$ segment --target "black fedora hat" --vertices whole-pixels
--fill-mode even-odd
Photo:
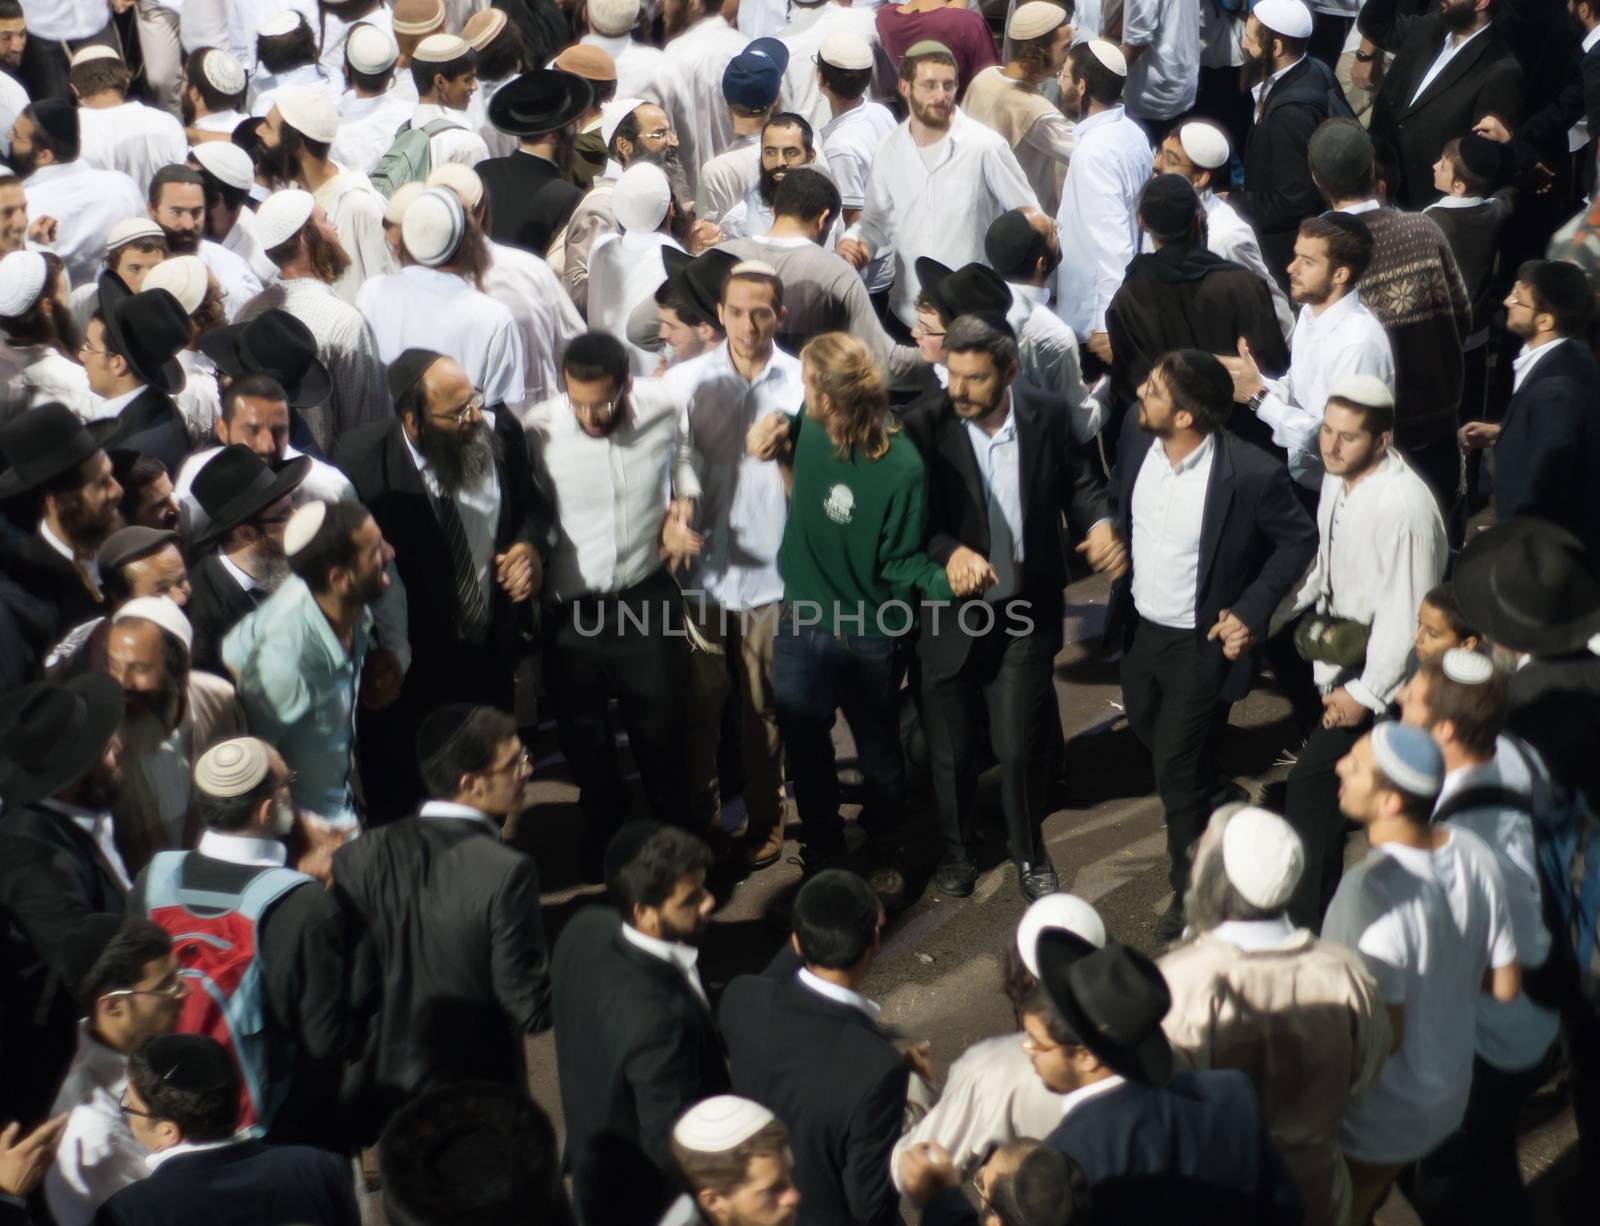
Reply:
[[[500,87],[490,99],[487,112],[489,120],[497,129],[511,135],[526,137],[542,135],[562,129],[575,120],[593,104],[593,87],[591,83],[574,74],[555,69],[542,69],[525,73]]]
[[[1002,277],[987,265],[973,262],[951,271],[922,256],[917,262],[919,279],[924,292],[948,322],[966,314],[1004,317],[1012,303],[1011,291]],[[933,281],[923,279],[923,263],[933,266],[928,269]]]
[[[165,290],[157,289],[133,294],[116,274],[104,273],[99,280],[99,305],[110,347],[127,361],[131,369],[144,383],[162,393],[170,393],[184,388],[186,378],[183,368],[175,355],[189,344],[193,336],[192,322],[175,297]]]
[[[221,449],[197,471],[190,492],[206,515],[210,525],[193,543],[196,548],[210,543],[299,487],[313,465],[310,457],[302,456],[270,466],[243,444],[231,444]]]
[[[271,308],[249,322],[214,329],[200,336],[199,347],[229,378],[238,379],[253,374],[268,375],[284,386],[291,407],[304,408],[322,404],[332,392],[332,381],[326,368],[317,357],[316,337],[302,321],[284,310]]]
[[[662,247],[663,262],[673,289],[685,296],[711,323],[716,324],[722,290],[729,273],[740,261],[736,255],[719,249],[709,249],[697,256],[690,256],[676,248]]]
[[[1114,1072],[1144,1084],[1163,1085],[1171,1078],[1174,1066],[1172,1050],[1159,1023],[1171,1007],[1171,992],[1156,964],[1129,946],[1114,943],[1084,955],[1080,943],[1059,930],[1047,929],[1040,934],[1037,947],[1040,976],[1053,1003],[1084,1046]]]
[[[0,431],[0,449],[8,465],[0,475],[0,501],[35,489],[75,468],[97,452],[115,443],[125,430],[120,418],[105,419],[86,426],[74,413],[63,405],[51,402],[27,410],[11,420]]]
[[[1513,518],[1474,538],[1460,554],[1453,581],[1456,597],[1468,622],[1500,646],[1535,655],[1558,655],[1581,650],[1600,630],[1600,579],[1579,538],[1549,521],[1528,517]]]
[[[52,797],[81,778],[98,760],[123,717],[124,701],[122,687],[108,676],[94,672],[64,683],[40,682],[10,693],[0,709],[0,798],[9,806],[23,805]]]

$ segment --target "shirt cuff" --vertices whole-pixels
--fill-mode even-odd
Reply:
[[[1359,679],[1351,679],[1343,683],[1348,694],[1362,705],[1377,714],[1382,714],[1388,710],[1388,704],[1378,699],[1370,689]]]

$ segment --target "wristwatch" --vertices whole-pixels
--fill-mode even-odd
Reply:
[[[1253,414],[1258,414],[1260,408],[1268,394],[1267,389],[1263,388],[1251,396],[1244,402],[1247,409]]]

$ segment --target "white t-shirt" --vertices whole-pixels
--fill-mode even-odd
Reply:
[[[1451,829],[1446,843],[1432,851],[1387,843],[1375,849],[1341,881],[1324,923],[1323,936],[1360,952],[1386,1004],[1405,1006],[1402,1048],[1389,1057],[1370,1093],[1348,1106],[1340,1133],[1340,1147],[1348,1158],[1367,1163],[1404,1163],[1428,1153],[1458,1126],[1465,1112],[1472,1077],[1476,1008],[1486,970],[1515,964],[1517,954],[1504,883],[1493,852],[1479,837],[1463,829]]]

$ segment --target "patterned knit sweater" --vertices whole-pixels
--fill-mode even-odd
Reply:
[[[1357,215],[1372,231],[1375,244],[1372,262],[1358,284],[1362,303],[1377,317],[1390,338],[1396,372],[1396,444],[1401,447],[1424,445],[1455,434],[1463,382],[1462,343],[1470,331],[1471,313],[1467,288],[1444,234],[1430,217],[1382,207]]]

